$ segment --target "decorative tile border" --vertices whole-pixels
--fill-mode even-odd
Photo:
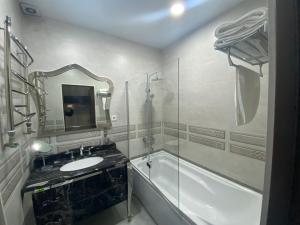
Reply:
[[[62,125],[64,126],[64,120],[46,120],[45,123],[46,126],[49,126]]]
[[[36,139],[44,142],[45,142],[49,144],[52,144],[49,142],[51,142],[49,137],[45,137],[41,138],[38,138]]]
[[[207,137],[198,136],[190,134],[189,136],[189,140],[192,142],[199,144],[200,144],[214,148],[221,150],[225,150],[225,142],[219,141],[213,139],[205,138]]]
[[[266,144],[266,137],[260,135],[256,135],[237,132],[229,132],[229,140],[226,140],[226,130],[204,127],[196,125],[188,125],[183,123],[167,122],[153,122],[152,127],[152,134],[155,135],[163,134],[175,137],[195,143],[203,145],[221,150],[225,150],[228,146],[230,152],[263,161],[265,156],[263,149],[257,149],[246,146],[251,145],[265,148]],[[100,137],[101,131],[89,132],[76,134],[57,136],[55,141],[58,143],[68,141],[77,140],[81,143],[65,143],[57,146],[58,151],[64,151],[71,148],[76,148],[85,141],[88,145],[92,145],[92,143],[100,143]],[[116,142],[122,142],[128,139],[127,133],[128,125],[114,126],[109,132],[109,137]],[[147,124],[143,123],[139,124],[134,124],[130,125],[129,130],[131,131],[130,135],[130,139],[141,138],[147,134]],[[239,146],[238,143],[247,145],[245,146],[247,147]],[[94,140],[85,140],[88,139],[92,139],[94,136]],[[228,145],[227,144],[229,142],[233,142]]]
[[[5,205],[7,201],[11,195],[18,183],[22,177],[22,172],[20,167],[19,165],[15,173],[12,178],[11,178],[3,189],[2,188],[1,194],[4,205]]]
[[[225,131],[223,130],[214,129],[210,128],[206,128],[198,126],[195,126],[189,125],[189,132],[202,135],[209,136],[222,139],[225,139]]]
[[[45,131],[48,132],[53,132],[51,133],[56,132],[64,132],[65,130],[65,129],[64,125],[46,125],[45,127]]]
[[[22,165],[23,172],[25,172],[27,169],[28,167],[29,169],[30,163],[28,163],[26,158],[24,158],[21,165]]]
[[[146,123],[142,124],[138,124],[138,130],[143,130],[148,128],[148,124]],[[161,122],[154,122],[153,124],[152,122],[152,126],[151,124],[152,128],[162,127],[161,126]]]
[[[13,169],[20,161],[20,154],[18,149],[4,164],[0,167],[0,183],[6,178],[7,174],[9,174]]]
[[[22,156],[23,157],[25,157],[27,153],[28,148],[31,146],[32,140],[30,139],[28,140],[24,143],[21,145],[21,150],[20,148]]]
[[[178,129],[182,131],[187,131],[187,125],[182,123],[177,124],[179,123],[169,122],[165,122],[163,123],[164,127],[174,129],[178,130],[176,129]]]
[[[117,134],[119,135],[115,135],[111,136],[111,139],[116,142],[118,142],[127,141],[128,139],[128,135],[126,134]],[[137,133],[133,132],[129,134],[129,139],[134,139],[136,138],[136,134]]]
[[[46,126],[50,126],[55,125],[55,120],[46,120],[45,122]]]
[[[154,135],[161,134],[161,128],[153,128],[151,134]],[[147,135],[147,131],[145,130],[141,130],[143,131],[139,131],[138,134],[138,138],[141,138],[146,136]]]
[[[56,120],[56,125],[64,125],[64,120]]]
[[[112,129],[110,131],[111,134],[122,133],[127,133],[128,128],[127,125],[123,125],[125,126],[118,126],[112,127]],[[130,125],[129,128],[130,131],[135,131],[136,129],[136,125]]]
[[[57,145],[56,148],[58,153],[66,151],[70,149],[79,148],[81,145],[86,146],[90,146],[99,145],[100,143],[100,138],[94,138],[96,139],[87,140],[89,141],[85,140],[79,140],[78,142],[74,143],[74,142],[69,144],[65,144]]]
[[[175,137],[178,137],[182,139],[187,139],[187,134],[182,132],[178,132],[177,130],[172,129],[164,128],[164,134]]]
[[[266,147],[266,137],[258,135],[247,134],[243,133],[234,132],[230,132],[230,140],[233,141],[247,144],[254,145],[262,147]]]
[[[89,132],[73,134],[69,134],[58,136],[56,136],[56,142],[63,142],[75,140],[84,139],[88,138],[99,137],[100,140],[100,138],[101,132],[99,131],[95,131],[93,132]]]
[[[65,126],[63,125],[56,125],[56,129],[55,127],[56,131],[65,131]]]
[[[266,152],[261,150],[254,149],[249,147],[240,146],[238,145],[230,144],[230,152],[244,156],[255,159],[263,161],[265,161]]]

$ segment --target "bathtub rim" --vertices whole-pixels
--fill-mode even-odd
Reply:
[[[159,149],[154,151],[150,154],[156,154],[160,152],[164,152],[173,156],[179,159],[187,162],[191,164],[196,167],[200,168],[200,169],[210,173],[213,175],[218,177],[219,178],[224,179],[232,183],[241,187],[249,190],[250,191],[260,195],[263,197],[263,190],[256,188],[236,179],[223,174],[219,172],[213,170],[207,167],[194,162],[189,159],[185,158],[186,157],[179,156],[174,153],[168,151],[164,149]],[[136,168],[132,161],[134,161],[148,155],[148,153],[144,153],[144,154],[137,156],[133,157],[130,159],[129,160],[135,169]],[[147,176],[144,176],[148,179],[150,179],[146,177]]]
[[[254,197],[258,197],[261,198],[261,203],[263,199],[264,198],[262,194],[252,189],[248,188],[233,181],[229,179],[227,179],[209,170],[204,169],[203,167],[199,167],[197,164],[191,163],[188,161],[181,158],[179,158],[175,155],[165,150],[159,150],[152,153],[153,154],[159,156],[159,154],[164,155],[168,156],[166,157],[171,157],[176,160],[179,159],[184,163],[191,164],[193,170],[194,169],[200,169],[200,172],[203,173],[208,176],[212,176],[212,179],[216,179],[216,181],[224,182],[222,183],[225,185],[230,185],[231,187],[241,191],[245,191],[246,193],[254,195]],[[178,200],[176,205],[170,201],[161,190],[153,183],[151,179],[146,176],[132,161],[139,161],[144,156],[140,156],[133,159],[135,160],[130,160],[130,164],[131,164],[134,171],[134,173],[138,174],[147,183],[166,201],[173,211],[174,211],[191,225],[197,225],[194,221],[179,208],[180,204]],[[262,208],[260,211],[260,219],[262,215]],[[202,220],[208,224],[210,224],[207,220]],[[178,192],[178,196],[180,195]]]

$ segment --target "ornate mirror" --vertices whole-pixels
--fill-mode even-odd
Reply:
[[[113,84],[111,80],[105,77],[101,77],[94,74],[77,64],[73,64],[61,68],[57,70],[48,72],[39,72],[41,71],[32,72],[29,76],[29,82],[33,84],[36,88],[31,90],[32,97],[36,105],[39,119],[38,132],[38,136],[47,136],[73,132],[74,133],[90,130],[100,130],[111,128],[110,110],[110,103],[113,90]]]

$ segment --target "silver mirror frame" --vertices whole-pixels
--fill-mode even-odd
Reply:
[[[105,130],[110,129],[112,125],[111,122],[109,110],[105,110],[106,117],[108,122],[105,124],[101,124],[101,127],[93,129],[73,131],[67,132],[64,131],[50,132],[45,131],[46,115],[47,109],[45,104],[45,95],[47,94],[41,84],[44,80],[50,77],[53,77],[61,75],[66,72],[72,70],[77,70],[81,72],[87,76],[97,81],[103,82],[107,82],[109,86],[108,93],[112,96],[114,88],[112,80],[106,77],[102,76],[98,76],[81,66],[77,64],[70,64],[59,69],[52,71],[45,72],[43,71],[35,71],[29,74],[28,78],[29,82],[36,88],[30,88],[30,93],[36,107],[38,119],[38,136],[41,137],[55,135],[65,134],[80,133],[93,130]]]

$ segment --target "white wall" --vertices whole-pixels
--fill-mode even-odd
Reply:
[[[260,79],[261,85],[261,92],[260,101],[257,113],[253,121],[246,125],[242,126],[236,126],[235,119],[234,94],[236,77],[235,68],[229,66],[226,54],[214,50],[214,32],[216,27],[225,22],[234,20],[253,9],[266,5],[266,0],[258,0],[254,1],[246,1],[228,12],[195,31],[183,39],[173,44],[163,51],[164,64],[163,68],[164,72],[169,70],[168,63],[173,62],[180,57],[179,72],[179,122],[184,124],[224,130],[226,133],[226,150],[222,151],[202,145],[196,144],[186,140],[182,140],[179,149],[180,156],[188,159],[200,165],[226,176],[253,187],[261,190],[263,186],[264,168],[264,162],[229,152],[229,131],[236,131],[249,134],[266,136],[267,122],[268,65],[264,65],[264,77]],[[167,121],[177,122],[177,117],[178,99],[174,98],[172,102],[164,104],[164,120]],[[174,80],[169,86],[173,93],[178,93],[177,85],[178,81],[174,77],[174,72],[166,72],[164,75],[166,80]],[[258,67],[252,67],[243,63],[242,64],[253,70],[257,70]],[[263,147],[258,149],[262,151],[266,151]]]
[[[111,115],[117,115],[117,121],[113,121],[113,126],[123,126],[127,124],[126,115],[125,81],[130,80],[139,79],[140,77],[145,78],[145,74],[155,71],[161,71],[161,51],[157,49],[145,46],[109,35],[102,33],[89,30],[79,27],[39,17],[30,17],[24,16],[24,22],[26,29],[24,32],[25,40],[35,59],[35,62],[29,71],[48,71],[55,70],[69,64],[76,63],[87,69],[96,75],[108,77],[113,81],[114,87],[111,104]],[[126,156],[128,151],[126,140],[118,144],[119,148]],[[50,142],[56,142],[52,138]]]
[[[0,106],[1,110],[0,115],[1,120],[0,123],[1,132],[0,141],[0,191],[1,195],[0,202],[0,225],[21,225],[23,222],[23,212],[21,204],[21,188],[28,175],[29,154],[27,147],[30,143],[32,135],[23,135],[25,125],[21,126],[16,129],[16,138],[19,145],[17,148],[8,148],[3,145],[8,142],[7,127],[7,120],[5,88],[4,64],[4,43],[3,32],[1,29],[0,34],[0,85],[1,89],[0,94]],[[0,26],[4,27],[4,21],[6,16],[12,17],[12,32],[22,40],[22,17],[17,0],[0,0]],[[13,103],[24,103],[24,98],[13,94]],[[20,82],[13,80],[13,87],[22,90],[23,86]],[[12,63],[12,68],[20,73],[23,72],[21,68],[14,63]],[[15,114],[16,122],[20,121],[21,118]]]
[[[112,124],[116,127],[126,125],[125,81],[129,79],[129,94],[130,122],[135,125],[145,123],[145,86],[146,78],[145,73],[160,72],[164,81],[152,83],[153,91],[154,121],[177,122],[179,111],[179,122],[185,125],[194,125],[209,128],[225,130],[226,134],[225,142],[226,146],[225,151],[193,143],[188,138],[189,132],[185,131],[186,138],[181,140],[180,151],[181,156],[209,169],[257,189],[262,189],[263,183],[264,165],[263,161],[240,155],[230,152],[230,146],[229,133],[233,131],[254,135],[266,136],[268,75],[267,66],[264,66],[264,76],[261,80],[261,97],[257,114],[252,122],[244,126],[235,126],[234,90],[235,84],[235,68],[229,67],[226,55],[213,49],[214,31],[216,27],[225,21],[232,20],[255,8],[265,5],[265,0],[245,2],[184,38],[161,51],[101,33],[91,31],[78,27],[38,17],[24,17],[24,23],[26,27],[24,34],[27,45],[35,57],[35,62],[30,71],[40,70],[45,71],[57,69],[68,64],[77,63],[94,73],[102,76],[106,76],[113,80],[115,88],[111,104],[111,115],[118,115],[118,120]],[[131,150],[133,156],[146,152],[142,140],[141,130],[136,126],[132,132]],[[164,134],[165,142],[171,141],[175,138]],[[265,148],[255,146],[254,150],[258,149],[259,153],[265,152]],[[177,75],[177,58],[180,58],[179,69],[179,81]],[[161,147],[160,135],[157,135],[157,148]],[[121,150],[126,154],[126,144],[123,140]],[[243,148],[252,146],[242,144]],[[178,81],[179,83],[179,96],[178,93]]]
[[[116,37],[70,25],[57,22],[53,20],[48,20],[38,17],[25,17],[24,22],[26,29],[24,32],[25,40],[35,59],[35,64],[31,67],[31,71],[39,70],[46,71],[54,70],[69,64],[76,63],[84,67],[99,76],[105,76],[111,79],[114,84],[114,91],[111,104],[111,114],[119,116],[115,124],[126,124],[126,116],[124,112],[126,108],[125,101],[125,81],[138,76],[143,76],[146,72],[161,71],[161,58],[160,51],[154,48],[147,47],[128,41],[117,38]]]
[[[86,68],[97,75],[109,77],[113,81],[115,89],[111,104],[111,115],[117,115],[118,120],[112,124],[124,133],[123,127],[118,127],[126,124],[125,80],[129,80],[131,103],[131,123],[137,125],[145,122],[144,111],[146,73],[159,72],[164,79],[160,82],[153,83],[154,103],[154,121],[178,122],[178,100],[179,102],[179,122],[183,124],[226,130],[226,150],[222,151],[190,142],[187,138],[180,141],[179,154],[183,157],[216,172],[258,189],[263,189],[264,162],[229,152],[229,131],[235,131],[266,136],[267,106],[268,72],[264,66],[264,76],[261,80],[261,97],[258,112],[254,120],[246,126],[236,127],[234,117],[234,96],[235,74],[234,68],[229,67],[226,55],[213,49],[215,27],[227,20],[231,20],[261,5],[265,5],[265,1],[246,1],[241,5],[207,24],[185,38],[175,43],[163,51],[124,40],[102,33],[90,31],[82,28],[38,17],[32,17],[22,16],[16,0],[0,0],[0,20],[4,20],[5,15],[13,16],[13,31],[21,37],[27,45],[35,60],[29,71],[48,71],[55,70],[68,64],[76,63]],[[7,142],[6,127],[6,113],[3,109],[1,113],[1,134],[0,173],[6,174],[0,185],[1,194],[12,181],[18,171],[22,171],[22,175],[26,173],[28,158],[28,153],[20,148],[3,150],[3,143]],[[23,217],[20,207],[19,189],[21,181],[7,202],[0,204],[0,224],[11,225],[18,225],[22,223]],[[0,77],[1,93],[0,106],[5,110],[3,64],[3,36],[0,34]],[[135,154],[145,153],[140,135],[141,130],[136,127],[133,132],[136,138],[132,146]],[[18,129],[18,141],[24,143],[31,138],[22,134],[22,129]],[[66,149],[69,144],[74,144],[74,136],[68,140],[63,138],[62,149]],[[177,75],[177,57],[180,57],[180,72],[179,81]],[[14,215],[7,212],[16,212],[20,220],[16,221]],[[85,134],[90,140],[94,140],[94,134]],[[12,162],[17,162],[11,169],[10,165]],[[161,135],[157,135],[158,143]],[[165,135],[166,140],[171,137]],[[179,83],[179,96],[177,89]],[[21,180],[26,179],[25,174]]]

